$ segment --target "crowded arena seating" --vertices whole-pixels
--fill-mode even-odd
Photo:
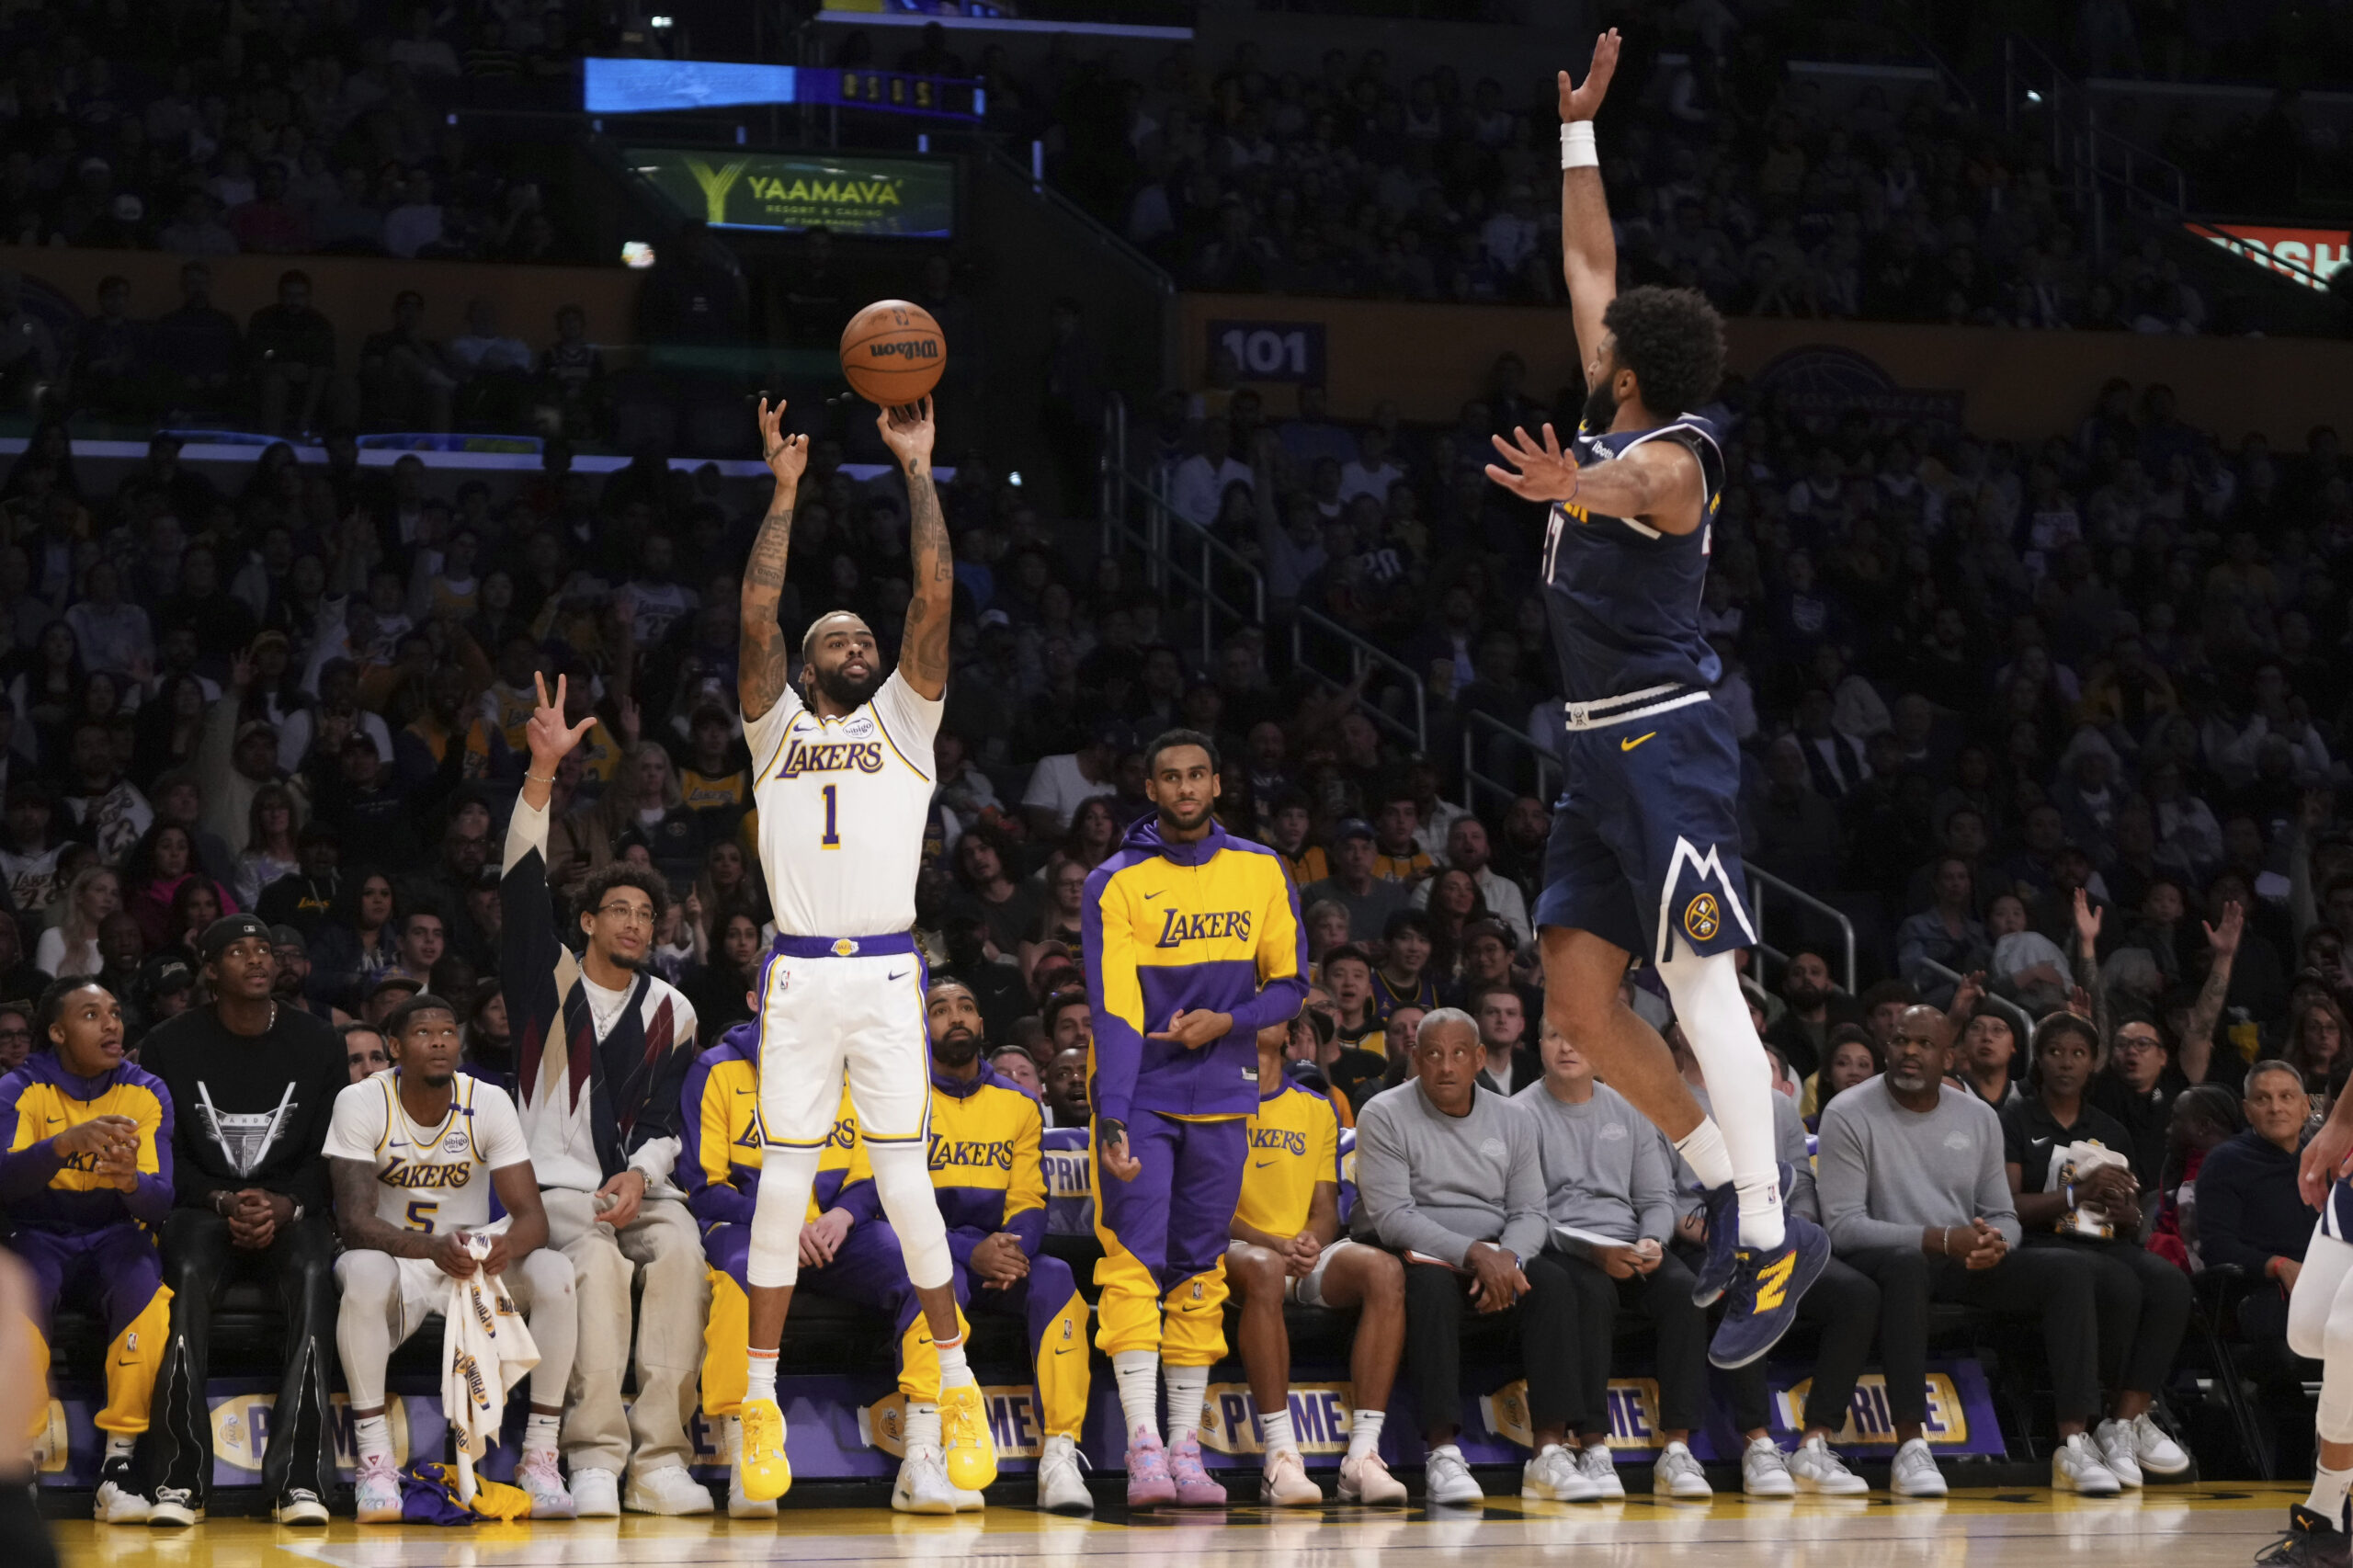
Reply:
[[[386,30],[334,0],[264,3],[219,37],[113,4],[15,11],[0,107],[0,244],[186,257],[176,308],[94,275],[77,335],[62,342],[0,275],[0,401],[22,432],[0,493],[0,1073],[39,1046],[34,1000],[59,975],[95,974],[123,1001],[131,1042],[209,1000],[207,927],[242,911],[271,927],[279,1004],[348,1028],[352,1082],[384,1065],[378,1025],[420,988],[460,1001],[472,1071],[511,1086],[518,1061],[502,978],[501,853],[529,768],[535,680],[562,678],[585,742],[554,782],[544,870],[559,907],[614,864],[643,866],[671,891],[647,965],[692,1002],[699,1048],[746,1020],[778,921],[762,869],[739,677],[738,593],[769,495],[758,464],[699,462],[617,415],[609,361],[645,350],[647,312],[510,321],[476,298],[460,335],[423,328],[432,264],[608,262],[545,196],[544,164],[436,113],[470,84],[563,88],[583,53],[634,47],[603,6],[416,8]],[[1699,410],[1726,433],[1703,616],[1741,748],[1741,852],[1759,880],[1742,987],[1807,1139],[1930,1007],[1950,1037],[1939,1076],[2013,1122],[2047,1113],[2029,1049],[2054,1018],[2081,1017],[2096,1065],[2083,1101],[2122,1127],[2154,1255],[2197,1285],[2151,1397],[2207,1473],[2301,1473],[2315,1367],[2285,1349],[2281,1236],[2308,1221],[2278,1167],[2353,1071],[2353,708],[2340,674],[2353,650],[2353,468],[2325,423],[2294,448],[2185,421],[2173,386],[2115,380],[2065,425],[1997,438],[1949,420],[1809,412],[1735,374]],[[1021,454],[946,429],[939,497],[956,554],[953,646],[914,931],[929,968],[974,994],[994,1068],[1086,1145],[1086,883],[1143,819],[1146,746],[1174,728],[1214,738],[1221,824],[1282,858],[1313,969],[1290,1067],[1345,1123],[1412,1076],[1413,1022],[1443,1006],[1471,1014],[1493,1083],[1515,1094],[1542,1077],[1543,970],[1535,932],[1563,695],[1535,574],[1546,515],[1488,481],[1495,437],[1579,421],[1584,389],[1543,386],[1514,354],[1446,395],[1454,422],[1334,415],[1319,382],[1280,405],[1223,368],[1135,406],[1123,473],[1098,469],[1100,417],[1069,419],[1046,487]],[[1838,89],[1778,68],[1782,49],[1824,40],[1813,18],[1703,6],[1627,67],[1644,92],[1612,128],[1603,164],[1626,285],[1697,288],[1728,315],[2198,335],[2219,324],[2153,229],[2092,248],[2037,142],[1931,84]],[[1316,74],[1176,51],[1026,64],[925,43],[900,68],[990,82],[990,125],[1187,290],[1563,307],[1553,87],[1334,48]],[[913,496],[839,411],[797,407],[813,431],[779,617],[788,644],[832,611],[863,617],[889,658],[909,626]],[[1933,1343],[1985,1357],[2018,1452],[2051,1445],[2050,1346],[2004,1309],[1943,1306]],[[417,262],[354,360],[313,300],[312,257]],[[786,1369],[890,1369],[881,1320],[813,1291],[795,1302]],[[778,341],[826,349],[848,301],[828,246],[788,254]],[[2086,73],[2259,54],[2258,39],[2173,35],[2051,40]],[[534,432],[503,468],[362,460],[358,433]],[[254,252],[285,259],[274,303],[241,321],[210,302],[209,263]],[[224,1308],[220,1371],[267,1370],[281,1324],[250,1286]],[[2173,147],[2201,180],[2282,127],[2284,109],[2225,137],[2183,128]],[[1145,537],[1093,516],[1097,481],[1154,497]],[[941,317],[972,309],[956,250],[920,258]],[[1093,1228],[1053,1221],[1045,1244],[1092,1296]],[[1091,329],[1075,301],[1068,335],[1019,351],[1051,388]],[[1345,1357],[1340,1316],[1291,1308],[1302,1356]],[[1140,536],[1221,562],[1173,582]],[[1023,1351],[1002,1324],[976,1330],[975,1358],[1011,1367]],[[1662,985],[1638,970],[1630,1003],[1674,1038]],[[260,440],[185,457],[198,419]],[[58,1338],[60,1369],[106,1338],[81,1319]],[[711,378],[729,408],[756,382],[731,367]]]

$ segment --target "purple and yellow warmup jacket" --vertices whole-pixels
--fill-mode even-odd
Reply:
[[[762,1166],[762,1135],[758,1117],[758,1029],[756,1022],[742,1023],[726,1031],[720,1043],[697,1056],[683,1085],[680,1112],[683,1144],[675,1176],[699,1225],[752,1222]],[[862,1222],[881,1215],[847,1090],[823,1150],[807,1219],[813,1221],[838,1202]],[[861,1190],[847,1196],[844,1188],[856,1182]]]
[[[1082,919],[1094,1038],[1090,1054],[1091,1104],[1098,1119],[1126,1122],[1136,1108],[1176,1116],[1248,1116],[1258,1105],[1256,1031],[1295,1017],[1306,998],[1308,950],[1295,889],[1273,850],[1231,835],[1214,822],[1203,840],[1181,844],[1163,843],[1155,815],[1140,820],[1087,880]],[[1208,1009],[1231,1015],[1231,1031],[1199,1050],[1146,1038],[1186,1009]]]
[[[1013,1232],[1027,1256],[1037,1256],[1046,1233],[1046,1187],[1040,1157],[1043,1119],[1036,1101],[984,1063],[970,1083],[933,1067],[927,1163],[952,1257],[961,1267],[968,1264],[972,1250],[991,1234]],[[852,1186],[844,1187],[840,1201],[856,1213],[881,1212],[870,1171],[861,1170]]]
[[[174,1202],[171,1166],[174,1124],[171,1098],[161,1081],[127,1060],[102,1075],[85,1079],[67,1072],[51,1051],[40,1051],[0,1080],[0,1202],[13,1228],[80,1233],[131,1220],[159,1231]],[[127,1117],[137,1124],[139,1144],[136,1189],[125,1192],[97,1176],[97,1153],[60,1155],[49,1141],[72,1128],[108,1114]]]

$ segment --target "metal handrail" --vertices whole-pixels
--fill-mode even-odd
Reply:
[[[1481,788],[1512,800],[1521,793],[1506,782],[1489,778],[1477,770],[1475,732],[1482,728],[1506,738],[1537,756],[1540,798],[1549,797],[1554,792],[1549,778],[1562,770],[1558,755],[1551,748],[1539,744],[1523,730],[1506,724],[1483,712],[1467,710],[1462,713],[1462,806],[1467,810],[1477,811],[1476,790]]]
[[[1428,733],[1426,683],[1411,667],[1382,648],[1316,611],[1302,606],[1294,608],[1290,616],[1292,664],[1295,669],[1305,671],[1336,689],[1346,685],[1310,665],[1304,655],[1304,632],[1312,625],[1320,634],[1339,640],[1350,653],[1352,677],[1364,672],[1370,664],[1385,666],[1402,678],[1413,694],[1414,720],[1410,727],[1376,704],[1359,699],[1359,705],[1372,721],[1412,741],[1416,750],[1427,752]]]
[[[2025,1009],[2009,1000],[1987,990],[1981,993],[1981,1002],[2001,1015],[2011,1026],[2022,1059],[2033,1029],[2033,1020]],[[1940,978],[1950,981],[1957,986],[1966,982],[1963,975],[1938,961],[1923,957],[1920,960],[1921,966]]]
[[[1178,517],[1157,483],[1148,484],[1123,467],[1106,460],[1102,475],[1102,548],[1108,554],[1123,543],[1137,549],[1143,557],[1147,585],[1159,592],[1165,605],[1171,581],[1194,592],[1200,614],[1200,653],[1205,660],[1215,651],[1217,613],[1221,612],[1242,624],[1265,626],[1267,596],[1264,576],[1256,565],[1223,541]],[[1213,565],[1220,561],[1241,576],[1247,587],[1247,604],[1234,602],[1219,591]],[[1145,525],[1140,528],[1126,517],[1131,494],[1144,506]],[[1182,550],[1198,550],[1198,565],[1188,569],[1177,556]]]
[[[1787,880],[1762,869],[1752,861],[1744,862],[1750,883],[1749,893],[1750,912],[1759,932],[1759,948],[1766,947],[1761,938],[1765,912],[1760,889],[1768,888],[1835,921],[1842,932],[1844,949],[1845,988],[1850,995],[1856,994],[1858,976],[1858,952],[1855,925],[1848,915]]]
[[[1009,155],[1002,147],[992,142],[987,148],[987,161],[1002,174],[1028,187],[1037,199],[1082,222],[1096,244],[1141,274],[1158,293],[1172,297],[1177,292],[1176,281],[1165,268],[1063,193]]]

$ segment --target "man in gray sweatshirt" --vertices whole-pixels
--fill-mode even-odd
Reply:
[[[1412,1051],[1415,1077],[1369,1101],[1358,1117],[1356,1154],[1358,1194],[1352,1222],[1355,1237],[1390,1248],[1405,1261],[1406,1367],[1427,1445],[1427,1500],[1436,1505],[1476,1505],[1484,1497],[1455,1443],[1461,1407],[1460,1363],[1466,1304],[1484,1331],[1517,1330],[1538,1450],[1563,1445],[1573,1403],[1571,1290],[1563,1263],[1543,1251],[1549,1229],[1536,1127],[1521,1107],[1476,1085],[1484,1058],[1476,1023],[1460,1009],[1441,1008],[1424,1017]],[[1532,1459],[1523,1481],[1523,1495],[1554,1495],[1529,1491],[1540,1479]]]
[[[1706,1316],[1694,1301],[1691,1271],[1665,1249],[1676,1227],[1669,1147],[1650,1122],[1616,1091],[1595,1081],[1593,1065],[1547,1020],[1540,1033],[1541,1076],[1513,1097],[1535,1123],[1553,1233],[1552,1245],[1573,1289],[1574,1336],[1566,1348],[1573,1360],[1575,1398],[1572,1417],[1577,1450],[1539,1450],[1540,1467],[1556,1451],[1607,1499],[1625,1495],[1608,1441],[1610,1426],[1607,1398],[1616,1323],[1620,1311],[1640,1312],[1656,1331],[1657,1426],[1663,1447],[1654,1467],[1653,1495],[1701,1501],[1713,1494],[1688,1446],[1689,1432],[1700,1417],[1706,1395]]]
[[[1838,1256],[1876,1281],[1881,1293],[1880,1337],[1889,1410],[1901,1443],[1893,1469],[1893,1489],[1901,1495],[1942,1494],[1945,1487],[1925,1439],[1927,1317],[1931,1300],[2040,1318],[2062,1446],[2053,1453],[2053,1488],[2112,1495],[2120,1485],[2085,1434],[2100,1407],[2093,1273],[2083,1259],[2058,1248],[2017,1249],[2021,1233],[2004,1169],[2004,1134],[1996,1113],[1973,1095],[1943,1083],[1950,1028],[1941,1011],[1915,1005],[1902,1013],[1887,1046],[1885,1073],[1838,1096],[1824,1112],[1819,1129],[1817,1177],[1824,1223]]]

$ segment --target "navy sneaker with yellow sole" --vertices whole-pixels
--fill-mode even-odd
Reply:
[[[1795,1214],[1785,1213],[1783,1244],[1770,1251],[1739,1248],[1733,1275],[1725,1293],[1731,1305],[1711,1340],[1709,1355],[1711,1364],[1726,1370],[1746,1366],[1768,1354],[1795,1320],[1799,1301],[1824,1270],[1832,1251],[1824,1231]]]
[[[1724,1294],[1734,1275],[1738,1261],[1738,1197],[1735,1184],[1728,1183],[1704,1191],[1703,1199],[1706,1221],[1705,1256],[1695,1275],[1692,1297],[1694,1304],[1704,1309],[1713,1306]],[[1794,1184],[1794,1167],[1785,1161],[1778,1165],[1780,1195],[1785,1202]]]

